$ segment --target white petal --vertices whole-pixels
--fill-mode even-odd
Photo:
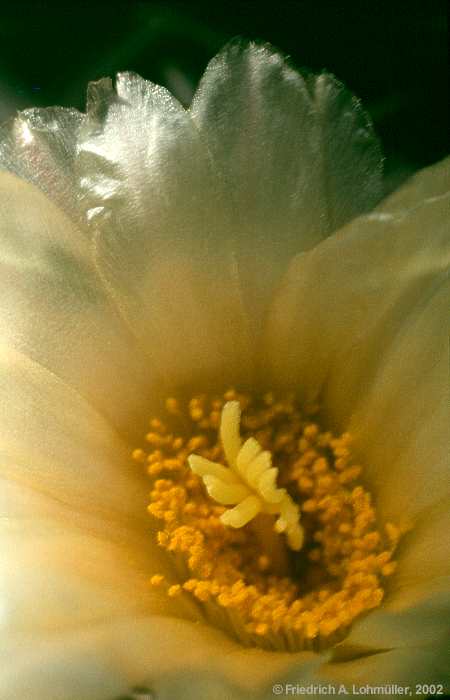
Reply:
[[[407,525],[414,522],[420,512],[450,496],[449,470],[450,414],[448,375],[448,345],[449,335],[448,312],[450,308],[450,279],[410,318],[385,356],[378,373],[364,399],[355,409],[348,428],[355,434],[355,445],[367,466],[367,476],[375,485],[381,515]]]
[[[448,661],[448,649],[445,645],[438,648],[420,647],[394,649],[368,655],[364,654],[359,659],[331,663],[323,666],[321,680],[327,679],[330,683],[343,684],[349,687],[349,695],[344,697],[352,697],[353,684],[358,688],[362,686],[379,686],[395,684],[410,688],[412,697],[423,697],[423,692],[416,693],[416,684],[444,684],[444,694],[449,688]],[[363,693],[355,693],[354,698],[361,698]],[[407,698],[410,693],[404,693]]]
[[[417,173],[410,178],[403,185],[380,204],[380,211],[386,210],[392,213],[406,211],[415,207],[420,202],[426,199],[443,195],[448,193],[450,185],[450,159],[448,158],[436,164]]]
[[[80,224],[85,224],[84,210],[80,207],[78,179],[76,168],[77,138],[85,116],[74,109],[65,109],[58,106],[46,109],[28,109],[21,112],[8,123],[0,127],[0,169],[6,169],[35,184],[44,192],[75,221]]]
[[[59,500],[52,483],[41,485],[36,478],[29,487],[25,473],[18,485],[13,481],[2,481],[0,533],[0,656],[15,661],[14,672],[10,677],[11,664],[2,664],[0,671],[0,689],[9,683],[20,682],[31,684],[29,697],[46,698],[50,694],[44,692],[33,671],[35,659],[40,658],[43,678],[51,679],[52,671],[57,675],[61,672],[60,661],[65,656],[68,672],[67,685],[60,697],[74,697],[76,690],[88,683],[92,669],[88,663],[89,645],[79,645],[74,658],[70,659],[71,637],[87,638],[97,626],[140,615],[171,614],[197,619],[198,615],[189,599],[172,601],[161,591],[153,589],[149,584],[150,575],[161,571],[176,580],[149,531],[133,517],[122,518],[111,508],[109,520],[102,511],[105,501],[112,501],[110,493],[103,498],[97,510],[92,510],[74,494],[74,502],[64,503],[64,493]],[[36,463],[30,462],[30,471],[38,471],[40,456],[37,452]],[[85,476],[79,462],[77,479],[83,483]],[[76,667],[80,676],[79,683],[69,669]],[[79,653],[85,661],[85,669],[78,668]],[[26,677],[19,680],[17,674],[22,667]],[[54,652],[46,657],[42,650],[50,648]],[[8,650],[9,646],[17,647],[12,657]],[[104,666],[108,659],[102,658],[98,670]],[[69,474],[61,477],[67,485]],[[65,467],[69,473],[71,464],[66,462]]]
[[[0,676],[0,689],[6,697],[25,697],[29,700],[45,700],[49,697],[56,697],[60,700],[109,700],[120,694],[126,694],[133,685],[148,685],[154,692],[157,700],[173,700],[178,697],[187,700],[208,700],[213,697],[219,700],[261,700],[272,697],[271,686],[289,672],[289,681],[293,670],[304,682],[311,682],[315,676],[315,670],[323,661],[323,657],[309,652],[292,655],[266,652],[260,649],[245,649],[216,630],[201,624],[193,625],[185,621],[156,616],[138,616],[118,619],[62,637],[55,634],[34,647],[29,640],[8,639],[8,657],[11,661]]]
[[[383,649],[429,645],[436,648],[441,643],[445,645],[449,634],[450,602],[450,514],[447,498],[442,503],[427,510],[409,533],[404,536],[396,555],[398,566],[396,572],[387,581],[385,598],[381,606],[354,624],[350,634],[342,644],[342,648]]]
[[[83,395],[120,430],[134,439],[144,433],[144,421],[152,391],[152,373],[144,356],[108,299],[101,282],[93,267],[87,242],[79,229],[36,188],[7,173],[0,173],[0,329],[3,343],[15,348],[59,376]]]
[[[119,74],[115,92],[107,79],[90,86],[87,120],[80,143],[79,165],[91,224],[96,230],[96,264],[123,317],[147,354],[151,367],[162,383],[171,386],[221,374],[225,385],[249,373],[249,357],[244,318],[233,258],[228,240],[229,230],[220,212],[221,191],[209,162],[209,157],[188,114],[165,90],[130,74]]]
[[[26,697],[30,700],[46,700],[52,696],[62,700],[111,700],[126,688],[123,677],[114,664],[111,658],[97,659],[94,645],[86,644],[86,634],[79,634],[73,638],[68,639],[66,635],[53,635],[49,639],[36,644],[35,640],[9,640],[1,644],[1,650],[5,659],[13,659],[14,663],[4,664],[0,676],[0,691],[4,697]]]
[[[437,649],[440,644],[446,644],[449,637],[450,601],[449,589],[450,577],[446,576],[436,583],[428,582],[420,586],[409,585],[401,590],[388,594],[386,600],[382,607],[372,612],[356,624],[342,645],[343,648],[359,647],[363,649],[386,649],[403,647],[426,646]]]
[[[274,373],[287,386],[304,387],[304,400],[321,399],[326,420],[334,428],[351,430],[355,435],[355,445],[378,497],[383,516],[393,518],[411,517],[438,499],[449,488],[443,484],[443,475],[448,466],[448,311],[450,301],[447,277],[450,260],[450,238],[448,230],[449,198],[440,195],[417,204],[412,211],[393,214],[380,208],[375,214],[357,220],[308,254],[301,256],[294,262],[273,310],[268,336]]]
[[[12,351],[1,351],[0,356],[0,390],[2,397],[0,407],[2,430],[1,451],[2,477],[15,481],[53,499],[76,513],[90,514],[109,522],[124,524],[139,523],[141,529],[145,520],[146,492],[145,487],[146,481],[140,467],[131,461],[126,445],[104,418],[76,392],[51,373],[30,360]]]
[[[235,212],[233,234],[241,276],[249,283],[246,289],[248,303],[253,312],[264,310],[260,302],[268,300],[289,259],[296,253],[309,248],[354,216],[372,208],[381,196],[381,161],[379,148],[367,118],[356,100],[330,74],[304,78],[289,66],[285,59],[269,46],[232,42],[209,63],[193,101],[191,113],[212,154],[216,168],[222,171],[230,208]]]
[[[393,579],[396,588],[403,589],[410,585],[431,585],[434,581],[436,586],[442,578],[450,577],[450,540],[449,536],[450,528],[450,510],[448,506],[448,501],[443,490],[438,503],[426,510],[417,521],[416,527],[405,537],[405,541],[400,550],[401,560],[401,567]]]
[[[134,537],[118,528],[115,534],[101,535],[69,521],[58,523],[28,516],[1,526],[1,608],[0,625],[2,636],[23,634],[25,638],[31,633],[43,638],[49,633],[85,628],[109,619],[113,616],[166,611],[170,608],[168,597],[154,591],[149,584],[149,578],[156,568],[150,557],[152,546],[145,547],[147,536]]]

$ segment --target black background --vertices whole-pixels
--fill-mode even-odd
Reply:
[[[320,0],[281,1],[268,4],[253,1],[212,3],[204,1],[182,2],[48,2],[41,0],[5,4],[0,0],[0,121],[23,107],[58,104],[83,108],[87,81],[125,70],[133,70],[156,82],[166,85],[186,104],[207,62],[227,40],[237,35],[269,41],[288,54],[296,65],[317,71],[324,68],[332,72],[362,99],[374,122],[386,155],[386,170],[392,186],[418,168],[436,161],[448,152],[448,100],[447,27],[446,4],[438,0],[415,0],[384,2],[324,2]]]

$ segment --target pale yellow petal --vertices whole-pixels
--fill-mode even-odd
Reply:
[[[448,273],[450,262],[449,197],[442,193],[442,177],[448,166],[439,164],[406,185],[405,197],[401,191],[368,216],[357,220],[313,251],[297,259],[277,300],[270,324],[271,361],[285,386],[298,385],[306,401],[319,399],[322,404],[322,420],[331,427],[350,430],[381,516],[413,527],[402,539],[398,553],[398,569],[388,583],[383,605],[355,624],[349,638],[342,644],[342,660],[331,665],[330,678],[337,681],[377,684],[384,682],[441,682],[446,675],[445,651],[448,647],[449,579],[448,521],[449,413],[448,356],[450,292]],[[420,191],[427,195],[423,202],[415,198]]]
[[[45,638],[47,634],[85,628],[116,616],[170,612],[169,598],[151,588],[149,580],[159,563],[152,560],[152,546],[146,547],[145,531],[137,535],[117,528],[115,532],[97,532],[94,524],[87,518],[84,526],[75,515],[73,524],[68,516],[63,523],[61,515],[58,522],[28,515],[2,524],[0,533],[1,543],[0,568],[1,604],[2,612],[0,626],[2,636],[22,634]]]
[[[340,697],[361,698],[364,691],[358,688],[367,686],[376,687],[395,684],[411,689],[411,695],[404,693],[405,697],[419,697],[423,698],[427,691],[416,692],[416,685],[427,685],[442,686],[442,694],[448,693],[450,686],[450,678],[448,668],[448,646],[442,646],[438,649],[424,646],[418,647],[392,649],[369,655],[362,652],[361,657],[353,660],[330,663],[321,669],[322,679],[337,684],[344,684],[349,690],[349,694]]]
[[[30,639],[8,640],[9,655],[15,662],[0,678],[0,688],[6,696],[17,697],[28,689],[27,700],[46,700],[54,688],[60,690],[59,700],[109,700],[116,695],[125,694],[132,686],[147,685],[154,690],[157,700],[209,700],[213,697],[222,700],[265,700],[272,697],[272,686],[275,682],[292,681],[311,682],[315,677],[315,670],[323,663],[324,657],[308,652],[290,655],[244,648],[210,627],[160,616],[136,617],[113,620],[66,636],[63,641],[57,634],[42,641],[38,647],[33,647]],[[55,659],[52,668],[48,664],[48,658]],[[74,683],[81,694],[74,695]],[[107,694],[102,687],[106,679]]]
[[[137,338],[160,385],[169,388],[194,382],[196,386],[221,376],[224,387],[250,373],[247,325],[229,237],[230,228],[222,212],[223,193],[207,152],[189,115],[166,90],[129,73],[117,75],[115,91],[109,79],[90,85],[87,119],[79,145],[79,165],[90,224],[95,230],[95,257],[97,269],[129,330]]]
[[[397,553],[398,567],[387,583],[385,599],[380,607],[354,625],[350,634],[342,646],[382,649],[444,643],[449,634],[450,602],[450,515],[448,507],[448,500],[444,499],[440,504],[429,509],[411,531],[404,536]]]
[[[92,514],[106,522],[144,527],[146,502],[145,479],[140,466],[131,461],[127,446],[105,419],[77,392],[52,373],[16,352],[0,350],[0,392],[2,396],[0,407],[2,434],[0,445],[2,477],[13,481],[48,496],[76,513]]]
[[[152,393],[152,374],[142,352],[110,303],[92,262],[88,242],[82,232],[35,187],[7,173],[0,173],[0,330],[2,343],[23,353],[55,374],[79,392],[124,434],[129,434],[131,440],[143,432],[144,410]]]
[[[450,576],[450,510],[448,506],[448,499],[443,488],[441,498],[429,508],[425,510],[417,520],[414,529],[407,533],[404,543],[400,551],[401,557],[401,568],[393,579],[400,588],[412,584],[430,584],[433,579],[438,581],[441,577]]]
[[[344,649],[351,647],[358,647],[362,649],[372,649],[409,648],[417,646],[428,646],[437,650],[440,644],[445,646],[450,640],[448,619],[450,619],[450,598],[449,594],[450,576],[434,581],[428,581],[424,584],[418,585],[409,584],[402,589],[388,592],[385,603],[362,620],[356,623],[349,636],[342,645]]]
[[[380,516],[386,519],[394,519],[401,524],[413,525],[420,513],[445,499],[450,500],[450,482],[449,478],[450,410],[448,374],[450,279],[436,289],[398,333],[394,343],[386,352],[364,398],[356,405],[348,427],[355,437],[355,446],[367,467],[366,474],[375,486]]]
[[[319,399],[323,407],[323,418],[332,428],[349,429],[355,436],[356,449],[376,493],[382,516],[403,518],[412,517],[443,495],[448,486],[444,478],[448,465],[448,313],[450,294],[447,278],[450,261],[450,238],[448,226],[449,197],[439,195],[417,203],[413,210],[396,214],[381,211],[357,220],[314,250],[295,261],[274,306],[269,326],[269,354],[274,378],[290,389],[297,385],[306,401]]]
[[[420,171],[407,180],[399,189],[395,191],[385,200],[380,204],[379,209],[382,211],[396,212],[407,211],[417,205],[417,203],[431,197],[437,197],[448,193],[450,189],[450,159],[447,158],[432,166]]]
[[[302,250],[309,249],[351,218],[372,208],[381,196],[381,159],[379,147],[368,119],[357,100],[332,76],[326,73],[305,77],[298,73],[281,54],[269,46],[253,42],[232,41],[210,62],[201,81],[190,111],[202,138],[207,144],[217,170],[222,176],[227,204],[233,218],[233,225],[229,234],[233,240],[239,271],[244,283],[244,295],[249,308],[259,323],[276,286],[291,257]]]

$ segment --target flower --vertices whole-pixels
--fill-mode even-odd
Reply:
[[[25,110],[0,133],[0,176],[1,283],[2,507],[1,626],[7,662],[0,671],[3,697],[109,699],[138,683],[150,684],[158,698],[272,698],[272,684],[344,684],[352,695],[352,685],[400,685],[448,688],[447,641],[449,554],[448,474],[448,305],[449,299],[448,160],[422,172],[381,203],[381,153],[360,105],[329,75],[301,78],[276,51],[261,45],[233,43],[209,64],[189,112],[164,90],[128,73],[89,86],[87,116],[68,109]],[[355,622],[343,641],[325,650],[275,651],[245,647],[199,617],[198,610],[187,595],[168,596],[148,581],[168,570],[167,557],[151,536],[146,508],[150,482],[128,455],[145,431],[146,417],[159,411],[173,391],[221,392],[231,385],[258,390],[295,391],[302,406],[320,402],[322,423],[335,433],[350,430],[381,520],[410,528],[399,543],[396,572],[389,578],[383,604]]]

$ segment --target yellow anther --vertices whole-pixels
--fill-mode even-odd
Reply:
[[[309,499],[305,501],[304,502],[302,508],[304,512],[310,513],[315,511],[317,508],[317,501],[314,499]]]
[[[201,421],[203,417],[203,412],[201,408],[199,407],[193,407],[190,411],[190,415],[192,419],[193,420],[197,422]]]
[[[272,406],[275,400],[273,392],[268,392],[263,396],[263,400],[266,405],[268,406]]]
[[[178,403],[177,399],[173,398],[167,398],[165,402],[165,406],[167,411],[169,414],[176,415],[180,413],[179,403]]]
[[[392,574],[395,570],[397,566],[397,562],[390,562],[388,563],[382,567],[381,571],[382,575],[386,577],[392,575]]]
[[[225,400],[228,401],[232,401],[236,400],[237,396],[237,394],[235,390],[233,389],[229,389],[224,395]]]
[[[207,441],[206,440],[204,436],[193,436],[188,442],[187,446],[187,450],[190,452],[198,450],[200,448],[205,446]]]
[[[328,463],[326,458],[322,457],[315,460],[312,469],[313,474],[320,474],[326,472],[328,469]]]
[[[150,432],[145,435],[147,442],[148,442],[153,446],[160,446],[164,444],[164,440],[163,439],[158,433],[154,432]]]
[[[398,540],[400,536],[400,530],[396,526],[391,523],[388,522],[385,526],[386,533],[389,539],[392,543],[397,543]]]
[[[317,436],[319,432],[318,426],[315,424],[308,424],[305,428],[303,432],[304,437],[309,440],[314,440]]]
[[[162,421],[156,418],[154,418],[150,420],[149,424],[152,429],[153,430],[157,432],[164,433],[166,432],[166,429]]]
[[[163,547],[167,546],[169,539],[168,533],[167,532],[159,531],[157,534],[157,541],[159,545]]]
[[[157,575],[153,575],[150,580],[151,585],[156,587],[160,586],[163,582],[164,580],[164,576],[159,574],[155,574]]]
[[[182,462],[178,459],[173,459],[168,458],[170,459],[165,459],[162,463],[163,467],[166,469],[171,470],[178,469],[182,466]]]
[[[300,438],[298,442],[298,448],[300,453],[304,453],[308,450],[309,450],[311,446],[309,441],[305,438]]]
[[[175,452],[176,451],[180,450],[183,445],[184,441],[183,438],[179,437],[175,439],[174,439],[172,443],[172,448]]]
[[[300,477],[298,481],[298,485],[300,490],[306,492],[310,491],[313,487],[314,485],[314,481],[310,478],[306,476],[302,477]]]
[[[310,622],[306,624],[305,632],[306,636],[308,639],[312,639],[316,637],[318,633],[319,629],[318,624],[315,622]]]
[[[160,461],[163,458],[163,454],[161,450],[154,450],[149,454],[147,458],[147,462],[150,464]]]
[[[270,560],[268,556],[266,555],[262,555],[258,558],[257,565],[258,563],[258,568],[262,571],[266,571],[270,566]]]
[[[182,589],[181,585],[177,584],[176,584],[169,587],[167,592],[170,597],[175,597],[181,594],[182,593]]]

